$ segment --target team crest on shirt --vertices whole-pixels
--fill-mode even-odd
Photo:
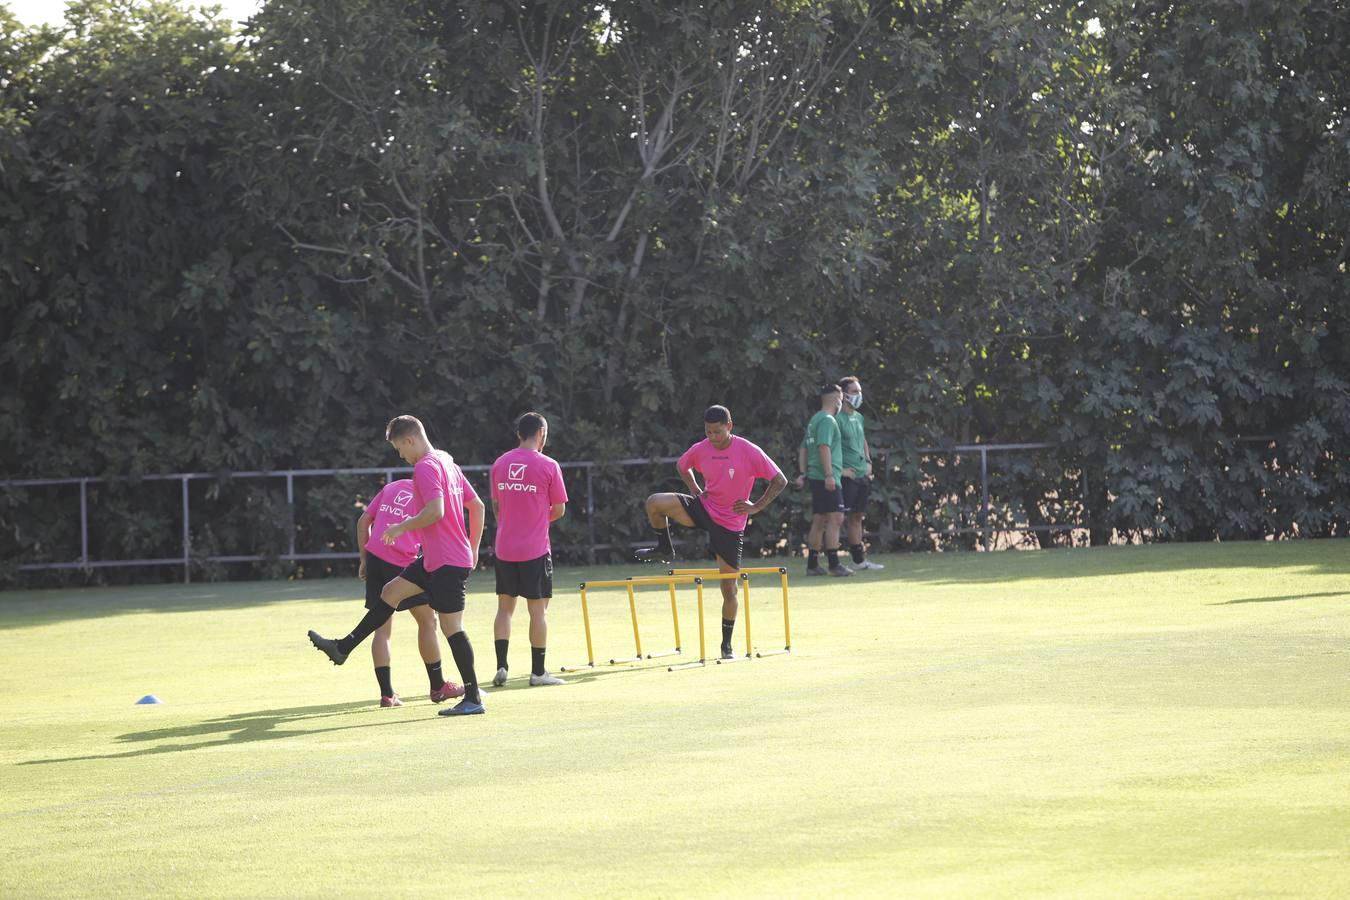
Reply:
[[[728,471],[728,476],[730,477],[734,477],[735,472],[735,468],[729,468]]]
[[[406,506],[413,498],[412,492],[405,490],[400,490],[394,499],[395,504],[399,506]]]
[[[524,474],[527,468],[527,464],[523,463],[513,463],[508,465],[508,478],[513,481],[518,481],[523,480]]]

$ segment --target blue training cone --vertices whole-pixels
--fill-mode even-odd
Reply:
[[[134,705],[148,705],[161,704],[162,702],[156,695],[148,694],[136,701]]]

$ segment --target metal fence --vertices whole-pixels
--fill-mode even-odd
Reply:
[[[408,475],[410,467],[371,467],[363,468],[301,469],[220,473],[184,473],[121,478],[86,477],[49,479],[21,479],[0,481],[0,489],[57,486],[78,486],[80,556],[67,561],[22,563],[15,567],[20,571],[77,570],[140,566],[182,566],[185,583],[191,580],[194,563],[260,563],[271,560],[291,562],[356,559],[356,551],[297,552],[294,515],[291,519],[289,542],[285,554],[194,555],[192,537],[193,516],[189,487],[193,481],[220,481],[240,479],[284,479],[287,504],[294,510],[297,480],[318,477],[382,475],[387,482]],[[178,482],[181,496],[181,555],[131,559],[90,559],[89,485],[140,482]],[[1060,531],[1085,528],[1087,524],[1020,525],[993,521],[989,483],[991,455],[1056,449],[1055,443],[1009,443],[1005,444],[972,444],[919,448],[913,452],[920,456],[979,456],[980,502],[974,526],[926,529],[932,536],[979,534],[982,549],[991,550],[997,533],[1013,532]],[[588,543],[571,548],[582,550],[592,563],[598,551],[617,549],[615,545],[597,542],[595,519],[595,485],[593,479],[596,468],[674,464],[676,457],[624,459],[603,463],[584,461],[559,463],[564,470],[584,472],[584,505]],[[466,474],[488,472],[491,465],[462,465]],[[880,522],[883,541],[889,533],[889,516],[872,517]],[[876,456],[895,455],[901,451],[876,450]],[[1086,473],[1081,474],[1082,492],[1086,495]]]

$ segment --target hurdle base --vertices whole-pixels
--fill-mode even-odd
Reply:
[[[648,654],[646,658],[651,659],[679,655],[683,652],[681,649],[677,647],[672,650]]]
[[[610,665],[615,665],[639,662],[643,661],[644,657],[639,656],[631,658],[616,658],[608,660]]]
[[[559,672],[570,672],[579,671],[585,669],[594,669],[596,664],[592,663],[568,666],[563,666],[559,668]]]
[[[757,651],[755,655],[757,658],[761,658],[771,656],[790,654],[791,650],[790,647],[781,650],[765,651]]]
[[[719,665],[747,661],[753,657],[748,656],[737,656],[730,659],[717,659],[716,662]]]
[[[708,664],[706,660],[698,660],[698,661],[675,665],[668,667],[668,671],[673,671],[704,667]]]

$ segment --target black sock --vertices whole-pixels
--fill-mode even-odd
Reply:
[[[541,676],[546,673],[545,666],[545,659],[546,647],[531,647],[532,660],[532,675]]]
[[[658,534],[657,542],[658,548],[664,549],[668,551],[673,551],[673,550],[668,524],[665,526],[653,526]]]
[[[722,621],[722,647],[730,647],[735,624],[735,620],[729,620],[724,618]]]
[[[349,654],[367,637],[388,621],[395,610],[387,604],[382,601],[375,604],[373,609],[368,610],[362,619],[349,635],[337,641],[337,645],[342,652]]]
[[[862,564],[865,558],[863,545],[859,543],[850,546],[850,550],[853,562],[856,564]]]
[[[505,669],[509,668],[507,663],[509,639],[496,639],[494,642],[498,669]]]
[[[449,637],[448,642],[454,659],[461,676],[461,681],[465,691],[464,697],[469,701],[475,703],[481,702],[474,667],[474,656],[469,639],[464,631],[459,631]]]
[[[376,666],[374,671],[378,681],[381,694],[381,697],[391,697],[395,695],[391,684],[391,670],[390,666]]]
[[[826,554],[828,562],[829,568],[832,569],[839,567],[838,550],[837,548],[834,549],[826,550]]]
[[[430,684],[430,690],[435,691],[440,689],[444,684],[444,680],[441,668],[442,664],[440,660],[432,664],[425,664]]]
[[[819,556],[818,551],[809,549],[807,567],[810,569],[818,568],[819,562]]]

